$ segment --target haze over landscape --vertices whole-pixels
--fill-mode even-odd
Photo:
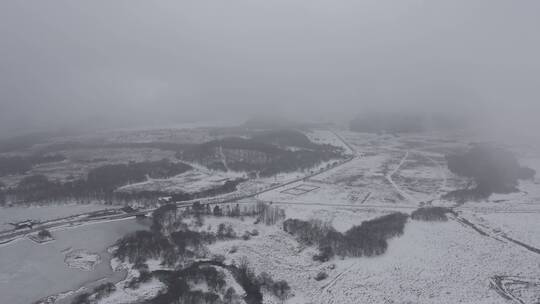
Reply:
[[[282,1],[250,1],[236,0],[220,3],[209,1],[162,1],[155,3],[144,1],[93,1],[82,3],[67,1],[1,1],[0,11],[2,47],[0,55],[0,78],[2,97],[0,116],[1,129],[23,131],[55,127],[100,124],[118,126],[219,119],[238,119],[269,111],[282,115],[324,120],[349,119],[364,109],[418,112],[442,112],[499,127],[501,118],[508,124],[530,129],[540,110],[538,99],[540,38],[538,34],[540,5],[535,1],[450,1],[440,2],[413,0],[401,1]]]
[[[540,304],[540,90],[540,1],[467,0],[445,1],[409,0],[293,0],[73,1],[65,0],[31,1],[0,0],[0,304],[347,304],[410,303]]]

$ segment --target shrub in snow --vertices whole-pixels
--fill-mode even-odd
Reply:
[[[428,221],[447,221],[448,219],[447,214],[456,214],[452,209],[443,207],[424,207],[416,210],[412,212],[411,217],[413,220]]]
[[[326,279],[327,277],[328,279],[328,274],[325,272],[322,271],[320,272],[316,275],[314,279],[317,281],[321,281]]]

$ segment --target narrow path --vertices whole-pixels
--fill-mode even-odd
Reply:
[[[329,292],[332,287],[339,281],[341,277],[348,273],[357,263],[356,262],[352,262],[351,265],[337,275],[325,285],[321,288],[321,289],[323,293],[328,292]]]
[[[445,171],[439,162],[435,160],[429,156],[423,153],[420,153],[420,155],[421,155],[432,162],[433,163],[439,168],[439,172],[441,177],[443,180],[443,181],[440,188],[438,189],[440,190],[447,187],[448,178],[446,173],[445,175]]]
[[[404,191],[393,181],[392,176],[397,173],[408,157],[409,155],[409,151],[407,151],[403,158],[401,160],[397,167],[390,173],[384,177],[388,180],[388,181],[400,195],[404,197],[405,199],[411,203],[416,204],[416,200],[414,198]]]
[[[464,218],[460,216],[456,216],[452,218],[459,223],[474,230],[484,237],[488,237],[498,241],[506,243],[509,242],[515,245],[517,245],[528,251],[532,252],[536,254],[540,254],[540,249],[522,242],[510,237],[503,233],[498,231],[494,231],[488,227],[483,227],[487,230],[482,229],[477,225]]]
[[[219,149],[218,149],[220,156],[222,162],[225,168],[228,172],[231,171],[229,167],[228,166],[225,154],[224,155],[222,146],[219,146]]]
[[[335,131],[331,130],[329,131],[344,144],[354,155],[358,155],[358,151],[340,135]]]
[[[489,281],[492,288],[499,294],[503,297],[514,302],[518,304],[528,304],[522,298],[521,288],[516,290],[516,286],[520,286],[525,289],[530,287],[535,288],[540,287],[540,279],[536,278],[532,278],[515,276],[498,275],[492,277]]]
[[[360,204],[364,204],[371,196],[372,192],[368,192],[368,193],[360,203]]]

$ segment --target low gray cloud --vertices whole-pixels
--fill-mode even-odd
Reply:
[[[540,34],[540,1],[463,0],[445,1],[395,0],[333,1],[314,0],[148,1],[128,0],[120,1],[27,1],[5,0],[0,3],[0,127],[4,132],[70,125],[114,125],[177,122],[191,120],[242,117],[268,111],[309,118],[346,119],[365,109],[381,109],[394,111],[468,113],[486,126],[499,126],[503,117],[508,125],[530,128],[535,125],[540,108],[539,92],[540,82]]]

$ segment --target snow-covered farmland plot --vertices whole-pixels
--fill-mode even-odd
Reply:
[[[213,244],[209,248],[212,253],[225,255],[228,262],[237,262],[243,259],[253,266],[256,273],[266,272],[275,278],[288,280],[294,293],[287,303],[472,303],[508,303],[490,286],[492,278],[502,274],[508,275],[515,274],[532,277],[538,274],[538,256],[515,246],[482,235],[470,228],[451,221],[444,223],[429,223],[410,220],[406,226],[404,235],[390,240],[387,252],[381,256],[342,259],[338,258],[324,263],[313,261],[312,257],[316,252],[316,248],[302,246],[292,236],[273,226],[255,225],[261,233],[248,241],[234,240]],[[333,218],[340,219],[332,223],[347,222],[351,225],[357,225],[366,220],[383,214],[375,211],[364,213],[347,210],[325,209],[309,207],[307,211],[298,206],[286,207],[287,217],[307,219],[313,218],[329,222]],[[249,229],[247,222],[229,221],[236,230]],[[322,281],[315,280],[316,275],[323,270],[330,276]],[[274,303],[274,298],[267,297],[264,303]],[[339,227],[342,232],[351,227]]]
[[[343,187],[329,184],[297,182],[291,185],[286,190],[276,189],[259,195],[259,199],[270,202],[283,203],[315,205],[351,205],[359,202],[352,199],[354,198],[366,196],[367,192],[360,192],[359,189],[348,187]],[[306,192],[307,187],[312,190]]]
[[[301,184],[291,188],[281,191],[283,193],[293,195],[302,195],[320,188],[319,186],[305,184]]]
[[[417,153],[409,153],[408,157],[403,163],[401,167],[396,171],[392,177],[393,179],[400,188],[406,191],[418,201],[427,201],[438,197],[447,192],[447,177],[450,173],[446,168],[446,164],[438,161],[428,156]]]
[[[531,276],[538,275],[538,256],[508,244],[504,244],[490,238],[482,236],[473,230],[460,226],[456,222],[438,223],[427,223],[411,221],[407,225],[403,236],[390,240],[388,252],[379,257],[350,259],[336,262],[339,266],[330,273],[329,280],[323,283],[318,289],[313,291],[313,303],[484,303],[508,303],[506,299],[502,298],[496,291],[490,288],[490,278],[502,273],[517,273]]]
[[[358,158],[335,169],[330,170],[313,178],[309,179],[312,183],[325,185],[330,188],[335,187],[344,191],[341,195],[336,197],[336,199],[345,195],[347,198],[340,203],[346,202],[354,204],[393,204],[400,203],[404,199],[386,177],[394,170],[398,167],[403,155],[398,152],[388,152],[380,154],[369,154]]]
[[[349,185],[360,185],[358,181],[368,177],[376,176],[383,177],[383,165],[387,159],[387,155],[372,155],[364,156],[361,158],[355,159],[345,165],[333,170],[328,171],[313,178],[311,180],[321,181],[327,183]]]
[[[185,193],[193,193],[210,189],[223,185],[227,181],[242,176],[238,174],[219,172],[208,172],[197,170],[191,170],[174,177],[165,179],[150,179],[144,182],[128,185],[120,188],[118,191],[126,192],[147,191],[158,191],[172,193],[184,192]]]
[[[524,213],[510,213],[497,212],[495,213],[488,213],[484,214],[476,213],[472,221],[477,223],[496,233],[503,234],[519,241],[540,249],[540,213],[536,212]]]

